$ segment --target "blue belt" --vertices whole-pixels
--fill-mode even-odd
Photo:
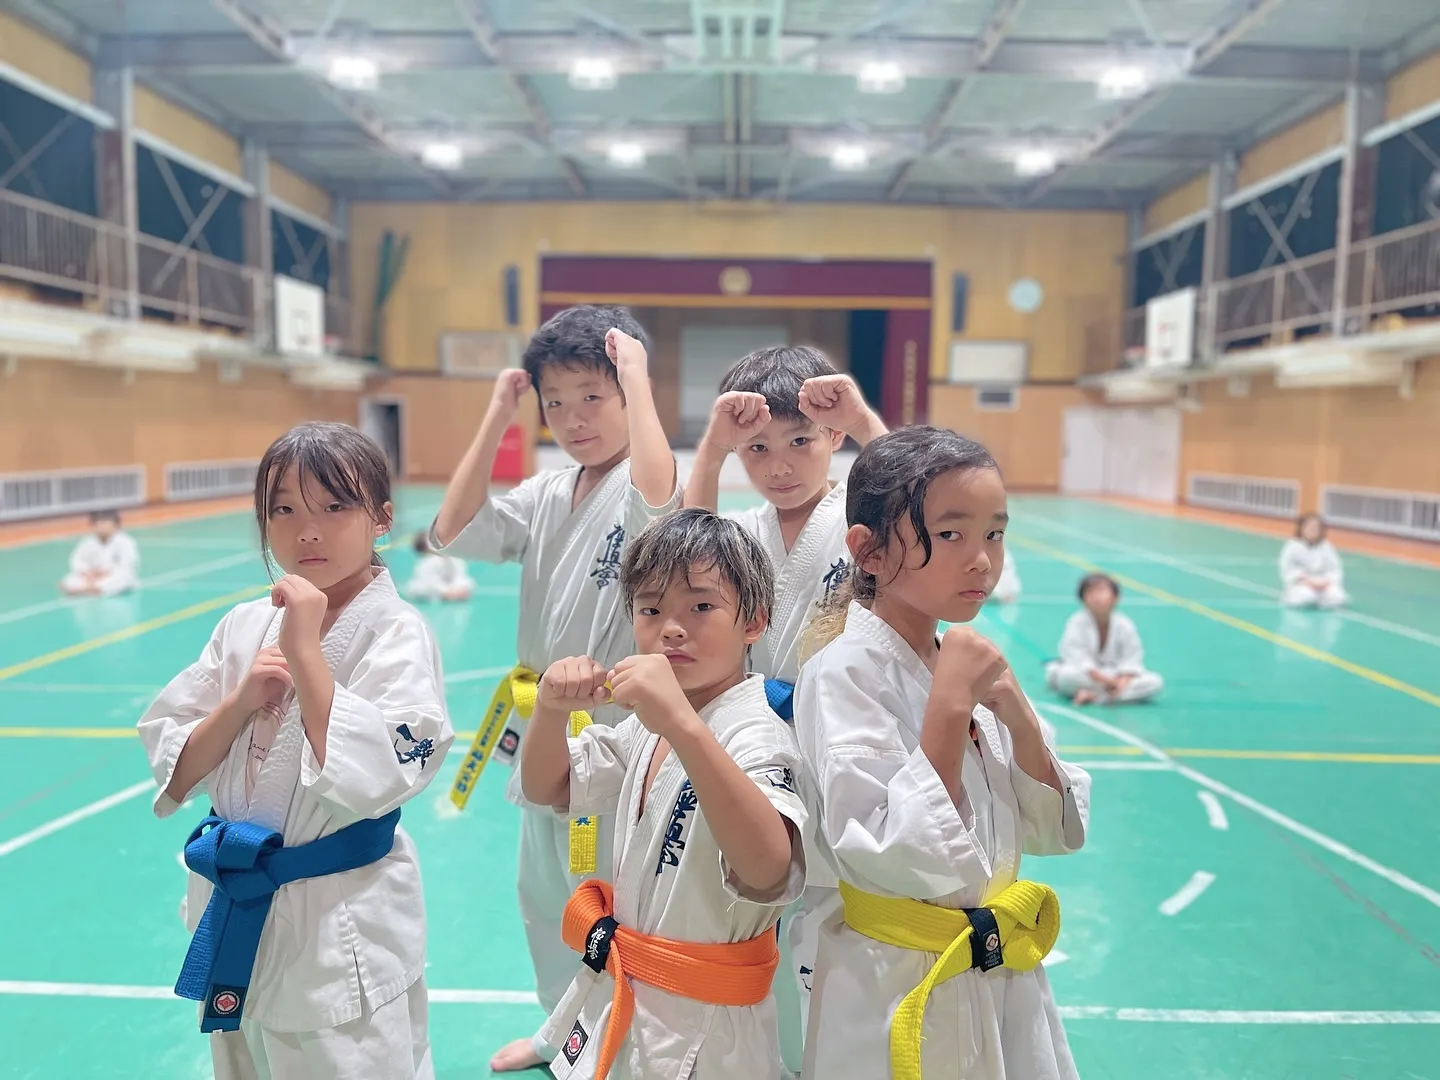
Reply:
[[[201,1032],[238,1030],[263,928],[275,891],[289,882],[353,870],[378,861],[391,851],[401,811],[397,809],[379,819],[363,819],[336,832],[306,844],[285,848],[280,834],[256,823],[227,821],[211,812],[191,834],[184,851],[186,866],[213,883],[216,887],[194,934],[174,992],[180,997],[204,1002]]]
[[[768,703],[771,709],[784,720],[788,722],[793,722],[793,707],[794,685],[790,683],[775,679],[766,679],[765,684],[765,691]]]

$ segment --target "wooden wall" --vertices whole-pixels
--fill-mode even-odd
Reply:
[[[212,364],[193,374],[136,373],[131,379],[116,369],[44,360],[21,360],[13,374],[0,378],[0,473],[143,463],[151,499],[163,498],[163,467],[170,462],[258,458],[274,438],[292,426],[309,418],[356,422],[356,394],[298,388],[279,372],[247,369],[241,382],[221,383]]]
[[[363,395],[381,398],[401,398],[404,403],[404,461],[408,480],[447,481],[470,444],[488,408],[493,393],[494,381],[483,379],[460,379],[417,373],[396,375],[368,383]],[[538,403],[531,392],[521,403],[516,421],[529,432],[527,469],[533,465],[533,437],[538,425]]]
[[[1434,451],[1436,426],[1440,418],[1440,358],[1431,358],[1419,364],[1412,398],[1404,400],[1395,388],[1277,389],[1269,379],[1252,380],[1248,397],[1230,397],[1223,382],[1205,383],[1200,388],[1202,411],[1183,415],[1182,470],[1299,480],[1304,509],[1318,508],[1320,485],[1330,483],[1440,493],[1440,454]]]
[[[951,428],[984,444],[997,459],[1009,490],[1058,491],[1062,456],[1063,412],[1070,407],[1092,403],[1086,392],[1073,385],[1030,384],[1021,388],[1018,408],[1013,411],[978,411],[974,405],[974,388],[931,383],[930,392],[930,423]]]
[[[522,334],[534,328],[539,306],[535,287],[542,252],[618,255],[933,259],[934,273],[932,372],[943,373],[951,335],[951,277],[958,271],[970,276],[966,334],[980,339],[1021,338],[1031,343],[1031,372],[1035,378],[1070,379],[1084,369],[1086,345],[1116,355],[1123,288],[1124,216],[1116,213],[1016,212],[870,206],[842,206],[586,202],[525,205],[358,204],[351,209],[352,294],[363,298],[373,294],[379,238],[387,227],[410,237],[409,259],[386,314],[385,356],[395,368],[424,370],[436,367],[438,335],[449,330],[505,330],[500,280],[507,264],[520,268]],[[1046,292],[1043,308],[1028,317],[1012,312],[1005,297],[1012,283],[1023,275],[1038,279]]]
[[[163,467],[171,462],[257,459],[274,439],[290,427],[307,420],[329,420],[357,424],[361,395],[404,400],[406,479],[447,479],[471,440],[490,402],[492,381],[405,374],[370,382],[362,393],[301,388],[280,372],[246,367],[240,382],[221,382],[213,365],[204,362],[196,374],[138,373],[130,380],[119,370],[47,360],[21,360],[12,375],[0,376],[0,473],[144,464],[150,499],[163,499]],[[533,395],[521,406],[520,421],[533,435],[538,416]]]

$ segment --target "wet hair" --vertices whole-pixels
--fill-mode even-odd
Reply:
[[[1083,604],[1086,594],[1092,589],[1099,586],[1107,586],[1113,593],[1118,602],[1121,592],[1120,585],[1116,580],[1107,574],[1099,572],[1092,572],[1082,577],[1077,588],[1077,597]]]
[[[314,421],[300,424],[275,440],[263,456],[255,476],[254,503],[263,553],[269,563],[270,552],[268,530],[270,512],[277,499],[279,487],[292,466],[296,467],[301,486],[308,477],[345,507],[362,507],[372,520],[389,528],[393,520],[384,507],[392,498],[388,463],[380,447],[354,427],[341,423]],[[372,565],[384,565],[378,553],[372,553]]]
[[[1320,540],[1324,540],[1326,535],[1327,529],[1326,523],[1320,514],[1311,512],[1301,515],[1297,520],[1295,530],[1295,537],[1303,539],[1303,532],[1306,524],[1312,520],[1316,521],[1320,527]]]
[[[102,509],[91,512],[89,516],[89,521],[92,526],[97,524],[102,521],[112,521],[118,528],[121,523],[121,518],[119,512],[113,509]]]
[[[584,305],[566,309],[551,317],[532,336],[523,354],[522,365],[538,395],[543,373],[547,367],[556,366],[599,373],[618,383],[617,370],[606,353],[605,338],[610,328],[616,328],[641,342],[650,352],[650,341],[645,329],[626,308],[607,305]]]
[[[721,379],[719,394],[737,391],[761,394],[765,398],[773,419],[789,422],[808,421],[798,404],[799,395],[804,383],[809,379],[840,373],[820,349],[805,345],[768,347],[754,351],[731,367]]]
[[[948,429],[919,425],[898,428],[869,442],[858,454],[847,479],[846,526],[865,525],[871,535],[865,555],[885,550],[898,535],[899,522],[908,517],[927,564],[934,545],[924,521],[924,502],[931,484],[942,475],[956,470],[999,469],[995,459],[982,444]],[[856,565],[839,587],[827,598],[806,629],[802,659],[808,658],[843,631],[849,603],[855,599],[867,605],[874,601],[879,584],[874,576]]]
[[[760,615],[768,617],[774,606],[774,576],[770,560],[757,540],[736,522],[698,506],[675,511],[650,523],[628,547],[622,563],[620,580],[627,612],[633,618],[635,596],[646,587],[667,588],[677,580],[688,580],[689,574],[715,568],[736,593],[740,620],[747,624]]]

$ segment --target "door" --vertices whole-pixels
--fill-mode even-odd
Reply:
[[[789,344],[786,326],[701,324],[690,324],[681,327],[680,400],[681,442],[687,446],[695,446],[703,435],[718,394],[718,388],[722,375],[738,361],[756,349]]]
[[[1063,421],[1063,451],[1061,477],[1061,493],[1066,494],[1100,494],[1105,492],[1107,443],[1107,410],[1096,407],[1073,407],[1065,410]]]
[[[404,478],[403,443],[403,402],[399,399],[362,398],[360,404],[360,430],[381,448],[389,465],[393,482],[398,482]]]
[[[1145,500],[1174,503],[1178,497],[1180,442],[1180,412],[1170,407],[1113,409],[1108,419],[1105,476],[1106,493]]]

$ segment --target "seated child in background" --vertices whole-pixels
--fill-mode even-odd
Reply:
[[[991,595],[991,599],[1002,604],[1010,604],[1019,600],[1022,586],[1015,560],[1007,553],[998,581]]]
[[[99,596],[114,596],[133,590],[138,585],[139,555],[135,541],[121,529],[120,515],[111,509],[91,513],[90,520],[93,532],[78,543],[70,558],[69,572],[61,582],[61,590],[70,595]]]
[[[475,585],[469,575],[465,562],[460,558],[435,552],[424,532],[414,538],[413,544],[417,557],[415,568],[405,588],[406,595],[415,600],[465,601],[471,598]]]
[[[1119,584],[1105,574],[1091,573],[1082,578],[1077,592],[1085,609],[1070,616],[1059,644],[1060,659],[1046,664],[1046,678],[1051,688],[1072,699],[1073,704],[1084,705],[1099,701],[1105,703],[1145,701],[1157,695],[1163,687],[1162,677],[1145,669],[1143,647],[1135,624],[1125,615],[1114,611],[1120,595]]]
[[[1291,607],[1308,607],[1335,608],[1346,604],[1349,598],[1343,586],[1343,567],[1338,552],[1325,535],[1326,526],[1318,514],[1307,514],[1298,519],[1295,536],[1284,544],[1280,558],[1280,573],[1283,585],[1282,603]]]
[[[581,884],[565,909],[564,941],[580,955],[574,980],[542,1032],[544,1042],[563,1048],[550,1067],[558,1078],[633,1080],[690,1077],[780,1080],[783,1072],[772,983],[779,960],[776,921],[804,887],[806,808],[794,785],[801,764],[793,732],[768,706],[763,677],[746,674],[748,652],[764,633],[775,588],[767,553],[739,525],[702,508],[688,508],[649,524],[626,552],[620,580],[639,652],[609,669],[588,656],[557,661],[547,669],[521,753],[525,797],[564,814],[600,814],[615,824],[610,884],[592,879]],[[570,712],[594,707],[610,697],[633,714],[614,727],[596,724],[567,739]]]

